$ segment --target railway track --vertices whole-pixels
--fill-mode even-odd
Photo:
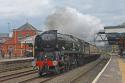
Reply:
[[[82,68],[82,72],[81,70],[79,71],[79,69],[76,71],[72,70],[74,71],[67,72],[66,74],[63,74],[59,76],[56,78],[57,77],[50,79],[48,79],[44,81],[38,82],[39,83],[91,83],[96,76],[101,70],[105,65],[106,64],[108,60],[107,59],[103,59],[101,60],[96,62],[93,66],[91,65],[90,64],[88,68],[86,64],[86,67]],[[75,72],[79,72],[81,72],[79,74]],[[70,73],[74,73],[74,75],[72,74]],[[93,67],[90,67],[91,66]]]
[[[44,83],[53,79],[57,77],[65,74],[66,72],[61,74],[55,75],[46,76],[40,77],[35,77],[30,79],[24,80],[18,83],[36,83],[34,82],[40,83]]]
[[[52,74],[51,76],[51,74],[48,76],[39,77],[39,76],[32,78],[27,79],[20,82],[18,83],[45,83],[59,76],[61,76],[68,72],[69,70],[66,71],[61,74],[59,74],[55,75],[57,74]]]
[[[34,71],[35,70],[31,69],[29,70],[28,70],[16,73],[4,75],[0,75],[0,83],[28,83],[26,82],[36,83],[31,81],[37,80],[41,81],[39,82],[44,81],[50,79],[52,79],[52,77],[47,77],[43,78],[42,76],[42,78],[38,76],[38,71],[36,70]]]
[[[65,76],[65,73],[68,73],[66,72],[64,73],[59,75],[57,75],[50,77],[40,77],[42,78],[38,77],[30,79],[20,82],[18,83],[51,83],[51,79],[52,80],[55,78],[56,81],[56,77],[63,76]],[[79,83],[76,81],[80,80],[78,79],[84,76],[94,69],[95,69],[101,64],[103,64],[107,62],[106,60],[101,60],[97,63],[96,64],[96,65],[82,74],[78,76],[74,79],[73,79],[68,83]],[[53,83],[53,82],[52,81],[52,83]],[[59,83],[60,83],[60,82],[59,81]],[[91,82],[90,81],[90,83],[91,83]]]
[[[16,70],[14,71],[26,68],[30,68],[28,67],[19,67],[12,69],[8,69],[0,70],[0,73],[11,71],[13,71]],[[31,67],[32,67],[32,66],[31,65]]]
[[[99,62],[93,67],[85,72],[78,76],[74,79],[71,80],[70,83],[86,83],[91,83],[91,80],[94,79],[90,77],[95,73],[95,71],[99,70],[100,68],[100,72],[101,70],[105,64],[106,64],[108,60],[104,59],[103,60]],[[81,80],[84,80],[84,82],[83,81],[81,82]],[[97,72],[96,74],[98,74]],[[87,78],[86,79],[86,77],[87,77]],[[89,77],[91,78],[88,78]],[[86,80],[87,79],[89,80]],[[98,68],[99,68],[99,69],[98,69]]]
[[[74,69],[68,72],[66,72],[64,73],[59,75],[49,76],[39,77],[37,71],[29,70],[21,72],[15,73],[16,74],[12,74],[5,76],[0,76],[0,83],[63,83],[65,82],[61,82],[55,82],[51,80],[57,80],[59,78],[64,79],[61,77],[66,77],[67,76],[68,78],[68,75],[67,75],[65,74],[70,73],[76,69]],[[93,70],[95,71],[100,64],[105,63],[108,61],[103,59],[99,61],[96,62],[98,63],[95,63],[95,65],[87,70],[84,71],[86,72],[81,73],[76,77],[72,79],[68,79],[71,81],[66,82],[65,83],[79,83],[81,82],[79,82],[78,81],[83,77],[88,76],[86,75],[90,76],[91,75],[87,74]],[[85,83],[90,83],[92,82],[86,82]],[[69,77],[70,76],[72,75],[69,75]],[[84,83],[84,82],[82,82],[81,83],[83,83]],[[85,77],[84,79],[86,79]],[[63,80],[65,81],[65,79]]]
[[[5,81],[17,78],[27,75],[37,73],[37,71],[31,70],[26,70],[28,71],[24,71],[20,72],[7,75],[0,76],[0,83]]]
[[[56,77],[35,77],[30,79],[29,79],[19,82],[20,83],[36,83],[34,82],[39,83],[43,83],[52,79]]]

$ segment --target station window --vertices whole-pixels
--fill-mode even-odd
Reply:
[[[31,34],[26,34],[26,37],[29,37],[30,35]]]
[[[24,36],[20,33],[18,35],[19,40],[20,39]]]

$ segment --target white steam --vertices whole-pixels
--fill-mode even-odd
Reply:
[[[74,35],[75,36],[83,39],[87,41],[89,41],[93,40],[94,36],[94,34],[100,30],[101,29],[103,29],[103,25],[102,25],[100,20],[93,16],[83,14],[79,12],[75,9],[68,7],[64,7],[66,8],[59,8],[55,10],[53,14],[49,15],[46,22],[46,28],[50,30],[56,29],[57,30],[61,33],[70,34]]]

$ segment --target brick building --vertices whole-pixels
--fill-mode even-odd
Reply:
[[[25,43],[26,44],[21,44],[20,41],[21,40],[27,37],[30,37],[35,35],[39,32],[38,31],[35,27],[28,23],[26,23],[20,27],[16,29],[13,29],[12,37],[3,43],[2,48],[5,55],[6,55],[8,54],[8,50],[11,46],[13,49],[13,56],[23,56],[26,49],[31,49],[33,48],[29,47],[29,45]]]

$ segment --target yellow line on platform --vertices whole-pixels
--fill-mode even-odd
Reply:
[[[125,83],[125,63],[120,57],[118,60],[120,70],[122,74],[122,82]]]

